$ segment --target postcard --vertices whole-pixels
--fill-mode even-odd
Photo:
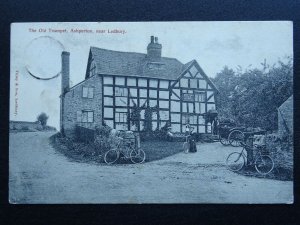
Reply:
[[[10,116],[9,127],[9,203],[14,204],[77,204],[128,203],[132,204],[151,203],[245,203],[272,204],[276,203],[293,204],[293,23],[289,21],[260,21],[200,22],[84,22],[15,23],[11,24]]]

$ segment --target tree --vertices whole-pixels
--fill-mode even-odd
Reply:
[[[42,112],[42,113],[38,115],[37,120],[38,121],[39,121],[42,126],[45,127],[47,125],[47,121],[49,117],[46,113]]]
[[[277,130],[277,109],[286,99],[292,95],[293,91],[293,69],[292,58],[287,58],[286,62],[278,61],[278,63],[272,66],[267,65],[266,61],[262,64],[263,68],[248,69],[243,71],[241,67],[236,71],[225,67],[213,80],[220,92],[216,99],[216,103],[218,106],[218,111],[220,119],[225,118],[234,120],[237,124],[244,125],[248,127],[260,127],[269,130]]]

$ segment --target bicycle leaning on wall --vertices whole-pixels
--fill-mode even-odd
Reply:
[[[274,162],[271,156],[267,153],[266,152],[266,146],[264,145],[253,145],[253,147],[252,147],[248,145],[243,142],[240,142],[240,145],[244,148],[242,148],[241,152],[234,152],[228,155],[226,162],[227,167],[232,171],[239,171],[246,165],[254,165],[255,168],[258,173],[262,175],[266,175],[270,173],[273,170],[274,166]],[[256,153],[251,162],[247,162],[247,149],[252,151],[256,150]]]

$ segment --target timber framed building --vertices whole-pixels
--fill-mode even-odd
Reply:
[[[93,128],[105,124],[113,128],[121,130],[134,130],[143,131],[145,123],[145,109],[152,108],[151,122],[153,130],[159,129],[169,122],[173,132],[185,132],[185,125],[188,123],[195,128],[196,133],[211,133],[211,124],[206,122],[203,115],[210,110],[216,110],[215,100],[215,96],[218,92],[215,86],[204,72],[195,59],[185,64],[174,58],[161,57],[162,45],[158,43],[158,39],[151,36],[150,42],[147,47],[147,54],[131,52],[122,52],[92,47],[90,49],[87,65],[85,80],[70,88],[69,85],[69,63],[70,53],[66,52],[62,52],[62,80],[61,113],[60,122],[62,131],[69,135],[74,132],[76,125]],[[132,113],[139,106],[140,112],[139,125],[135,126],[131,117]]]

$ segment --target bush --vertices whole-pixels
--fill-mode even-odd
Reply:
[[[29,131],[29,127],[27,126],[22,126],[21,130],[24,131]]]
[[[268,151],[272,157],[275,163],[274,170],[275,173],[278,173],[279,176],[283,176],[287,179],[293,179],[293,143],[291,138],[290,137],[286,137],[280,138],[276,135],[272,134],[267,136],[266,142],[266,146]]]

